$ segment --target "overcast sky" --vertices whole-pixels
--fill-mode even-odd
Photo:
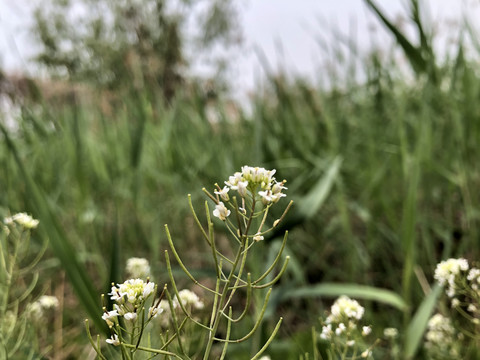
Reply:
[[[246,88],[252,87],[256,78],[260,77],[263,71],[254,48],[261,49],[273,67],[295,72],[312,77],[318,70],[320,63],[319,58],[326,53],[315,39],[320,38],[327,41],[333,41],[332,34],[334,29],[353,38],[363,49],[374,43],[388,45],[390,38],[361,0],[238,0],[244,34],[245,45],[241,52],[235,55],[236,78],[240,86]],[[31,20],[30,9],[31,0],[0,0],[0,62],[6,70],[24,71],[27,67],[27,63],[33,52],[29,42],[28,25]],[[427,0],[423,2],[429,10],[429,16],[443,35],[448,36],[450,23],[455,20],[460,21],[463,13],[479,14],[478,1],[464,0]],[[378,4],[394,19],[399,20],[405,12],[404,0],[377,0]]]

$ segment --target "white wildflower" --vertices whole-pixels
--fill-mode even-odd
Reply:
[[[451,278],[457,276],[462,271],[468,270],[468,264],[467,260],[462,258],[456,259],[451,258],[451,259],[446,260],[439,263],[436,268],[434,278],[438,281],[440,285],[444,285],[450,282]]]
[[[249,183],[247,182],[249,181],[239,181],[237,184],[236,189],[241,197],[246,197],[247,195],[247,188]],[[233,187],[232,188],[233,190]]]
[[[369,349],[366,350],[361,353],[361,357],[363,358],[367,358],[371,355],[372,351]]]
[[[454,332],[455,332],[450,319],[438,313],[431,317],[428,323],[428,330],[426,334],[426,340],[432,343],[437,343],[439,344],[446,341],[452,341]]]
[[[117,334],[113,334],[115,335],[112,335],[110,339],[106,339],[106,342],[112,345],[116,346],[120,345],[120,341]]]
[[[371,332],[372,331],[371,326],[363,326],[362,331],[362,336],[368,336]]]
[[[391,328],[391,327],[389,328],[385,328],[383,333],[386,338],[395,339],[398,335],[398,330],[395,328]]]
[[[264,237],[259,233],[257,233],[253,236],[253,240],[257,242],[260,241],[264,240]]]
[[[434,277],[438,282],[442,286],[448,285],[446,292],[449,297],[454,297],[457,289],[455,283],[459,276],[461,272],[467,271],[469,267],[467,260],[462,258],[456,259],[452,258],[441,262],[436,266]]]
[[[151,318],[155,318],[165,310],[157,306],[155,307],[153,307],[153,306],[149,308],[149,313],[148,317]]]
[[[267,170],[261,167],[242,166],[241,172],[237,172],[232,176],[225,183],[230,189],[238,191],[239,195],[246,198],[247,191],[261,190],[260,195],[264,204],[268,204],[272,202],[276,202],[286,194],[282,194],[282,190],[287,189],[284,185],[285,181],[278,183],[273,176],[277,170]]]
[[[178,295],[179,295],[180,300],[184,307],[192,306],[193,308],[198,309],[202,309],[204,308],[204,304],[197,295],[193,292],[187,289],[186,289],[179,291]],[[176,296],[174,299],[174,307],[178,306],[178,300]]]
[[[355,345],[355,340],[350,340],[346,342],[346,345],[349,347],[351,347]]]
[[[125,321],[126,320],[131,321],[135,321],[137,318],[137,313],[133,312],[128,312],[124,314]]]
[[[327,318],[327,322],[340,322],[346,318],[360,320],[363,316],[364,312],[364,308],[355,300],[351,299],[346,296],[340,296],[331,307],[331,315]]]
[[[40,321],[42,320],[44,315],[44,311],[42,307],[39,302],[35,302],[27,305],[26,312],[28,313],[29,317],[35,321]]]
[[[26,310],[30,317],[36,321],[41,321],[44,317],[48,311],[57,309],[59,305],[58,299],[54,296],[43,295],[36,301],[32,303],[28,304]]]
[[[320,335],[321,338],[325,340],[330,340],[333,333],[332,329],[332,325],[330,324],[327,325],[322,327],[322,332]]]
[[[467,276],[467,280],[472,281],[480,281],[480,269],[476,268],[471,268]]]
[[[149,277],[151,273],[149,272],[151,271],[150,266],[148,260],[144,258],[132,257],[127,260],[126,265],[126,273],[133,278],[145,278]]]
[[[224,185],[223,189],[214,192],[215,194],[220,196],[220,198],[224,201],[229,201],[229,197],[228,192],[230,189],[229,187],[225,186]]]
[[[238,172],[237,171],[234,175],[229,177],[229,181],[226,181],[225,184],[231,188],[235,190],[238,189],[233,187],[236,187],[239,181],[242,181],[242,173]]]
[[[213,215],[223,221],[225,221],[228,216],[230,215],[231,211],[226,208],[223,202],[219,202],[216,206],[214,212],[213,210]]]
[[[346,330],[346,326],[342,323],[340,323],[335,331],[335,334],[338,336],[342,334]]]
[[[26,213],[18,213],[10,217],[5,218],[4,220],[5,224],[10,225],[14,223],[14,222],[28,229],[33,229],[37,227],[39,223],[39,220],[36,220]]]
[[[124,305],[127,302],[134,306],[139,304],[152,294],[155,288],[155,284],[149,281],[145,282],[140,279],[129,279],[123,283],[116,286],[112,286],[111,291],[108,295],[111,295],[111,300],[113,300],[120,304]],[[128,308],[131,309],[132,305]]]
[[[265,205],[269,204],[273,199],[271,191],[271,190],[266,189],[268,190],[263,191],[259,191],[258,194],[260,195],[262,199],[262,203]]]
[[[113,310],[109,312],[107,311],[106,310],[102,316],[102,319],[106,322],[109,327],[111,327],[114,325],[114,321],[117,317],[119,315],[117,310]]]
[[[57,309],[59,305],[59,302],[56,296],[42,295],[38,300],[38,301],[43,309]]]

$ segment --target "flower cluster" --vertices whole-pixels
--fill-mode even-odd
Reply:
[[[358,322],[362,319],[365,310],[357,301],[346,296],[340,296],[334,303],[331,308],[330,314],[326,319],[320,335],[321,339],[330,341],[340,347],[353,348],[359,345],[358,340],[368,336],[371,332],[371,326],[365,326],[359,327]],[[367,348],[362,352],[361,357],[365,358],[371,356],[371,348]]]
[[[351,299],[346,296],[340,296],[334,303],[331,308],[331,314],[327,317],[326,321],[329,325],[329,323],[339,323],[344,321],[359,320],[363,317],[364,312],[364,308],[355,300]]]
[[[449,297],[453,298],[458,291],[458,285],[461,278],[462,274],[469,270],[469,266],[467,260],[462,258],[456,259],[452,258],[441,262],[436,266],[434,277],[438,282],[442,286],[448,285],[446,292]]]
[[[176,308],[180,306],[179,301],[185,307],[187,307],[197,309],[202,309],[204,308],[204,304],[197,295],[193,292],[187,289],[186,289],[179,291],[178,296],[179,294],[179,297],[175,296],[173,303],[174,307]]]
[[[133,278],[146,278],[150,276],[151,274],[150,266],[148,260],[144,258],[132,257],[127,260],[126,267],[126,273]]]
[[[117,316],[123,316],[125,320],[131,321],[135,321],[138,315],[138,311],[142,309],[146,299],[155,291],[155,284],[147,280],[146,282],[140,279],[130,279],[121,284],[112,285],[111,292],[107,295],[111,295],[110,299],[115,301],[114,310],[110,311],[105,311],[102,317],[111,328],[114,324]],[[155,316],[159,313],[150,307],[149,312],[150,316]]]
[[[22,226],[27,229],[33,229],[37,227],[40,221],[33,218],[29,215],[25,213],[18,213],[10,217],[8,217],[4,219],[4,223],[7,225],[12,225],[15,223]]]
[[[159,304],[157,308],[166,314],[159,319],[160,324],[165,328],[169,326],[169,319],[171,316],[171,311],[173,310],[181,313],[180,303],[189,311],[193,309],[200,310],[204,308],[204,302],[192,291],[187,289],[183,289],[178,292],[179,297],[175,296],[172,301],[173,309],[171,309],[168,300],[162,299]]]
[[[233,175],[229,177],[229,180],[224,182],[225,186],[222,188],[216,184],[217,189],[214,191],[216,199],[212,196],[208,195],[215,200],[216,205],[212,215],[225,222],[231,212],[227,206],[234,209],[244,216],[247,216],[248,210],[255,212],[255,203],[260,202],[267,207],[272,204],[277,203],[281,198],[286,196],[282,191],[287,189],[285,186],[286,180],[278,182],[273,175],[276,173],[276,169],[270,170],[261,167],[242,166],[241,172],[237,172]],[[241,199],[241,206],[236,210],[232,203],[228,192],[235,190]],[[263,237],[259,231],[254,240],[259,242]],[[250,210],[246,208],[248,204],[252,205]]]
[[[230,198],[228,194],[230,190],[237,191],[241,198],[246,198],[250,195],[253,199],[259,196],[264,205],[278,202],[281,198],[287,196],[281,191],[287,189],[284,185],[286,181],[278,182],[273,176],[277,170],[267,170],[262,167],[243,166],[241,172],[237,172],[232,176],[230,176],[228,181],[225,181],[225,186],[221,189],[219,188],[215,193],[224,202],[228,202]],[[226,209],[223,202],[218,202],[214,215],[223,220],[231,213]]]
[[[58,299],[54,296],[42,295],[38,300],[32,303],[27,306],[27,312],[31,318],[35,321],[39,321],[43,320],[46,315],[48,311],[56,310],[59,305]]]
[[[438,313],[429,319],[427,331],[425,335],[426,342],[425,343],[425,347],[429,355],[429,358],[436,359],[443,359],[458,358],[459,352],[457,339],[458,337],[450,319]]]
[[[458,259],[449,259],[438,264],[435,270],[435,278],[439,284],[445,287],[446,294],[451,306],[455,311],[450,320],[445,318],[438,314],[433,317],[430,321],[427,336],[428,347],[434,352],[437,350],[449,355],[444,357],[438,356],[436,358],[452,358],[454,354],[460,353],[463,347],[459,345],[459,337],[466,333],[470,336],[463,338],[466,345],[471,337],[472,342],[478,340],[478,327],[480,324],[480,269],[470,265],[466,259],[460,258]]]

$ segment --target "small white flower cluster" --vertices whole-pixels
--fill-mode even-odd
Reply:
[[[359,331],[357,324],[359,320],[361,320],[364,314],[364,309],[357,301],[345,296],[340,296],[334,303],[331,308],[330,314],[327,318],[321,332],[320,337],[325,340],[335,340],[334,336],[340,337],[344,338],[346,347],[353,347],[356,343],[356,338],[368,336],[372,330],[370,326],[363,326]],[[365,357],[370,356],[370,350],[361,355]]]
[[[351,299],[346,296],[340,296],[331,307],[331,314],[327,318],[327,323],[337,322],[337,323],[346,319],[352,319],[360,320],[363,316],[364,312],[364,308],[355,300]]]
[[[390,339],[396,339],[398,336],[398,329],[396,328],[388,327],[390,328],[385,328],[383,333],[385,338]]]
[[[36,321],[41,321],[44,317],[48,311],[55,310],[59,307],[59,303],[58,299],[54,296],[42,295],[38,300],[32,303],[27,306],[27,312],[32,319]]]
[[[148,260],[144,258],[132,257],[127,260],[126,265],[126,273],[133,278],[146,278],[150,276],[151,275],[151,271],[150,266]]]
[[[237,191],[241,198],[247,198],[249,194],[253,199],[258,195],[264,205],[278,202],[281,198],[287,196],[281,191],[287,189],[284,185],[286,181],[277,182],[273,175],[275,174],[276,170],[267,170],[262,167],[243,166],[241,172],[237,172],[232,176],[230,176],[228,181],[225,181],[225,186],[220,190],[220,186],[215,193],[222,201],[219,201],[213,213],[214,215],[224,221],[230,214],[230,210],[227,209],[223,202],[229,202],[230,198],[228,194],[230,190]]]
[[[184,307],[190,307],[196,309],[202,309],[204,308],[204,304],[197,295],[193,292],[187,289],[186,289],[179,291],[179,298],[175,297],[173,301],[173,304],[175,308],[180,306],[179,303],[180,302],[182,303]]]
[[[480,297],[480,269],[474,267],[470,267],[466,259],[461,258],[459,259],[449,259],[438,264],[435,271],[435,278],[439,284],[446,287],[446,294],[451,300],[451,307],[460,310],[465,309],[474,316],[470,319],[476,324],[479,324],[480,305],[479,301]]]
[[[469,270],[469,266],[467,260],[462,258],[456,259],[451,258],[441,262],[436,266],[434,277],[438,282],[442,286],[448,285],[446,292],[449,297],[453,298],[458,290],[458,286],[457,285],[462,274]]]
[[[436,354],[443,354],[443,356],[447,355],[457,358],[458,354],[458,351],[456,347],[457,342],[456,341],[457,335],[450,319],[438,313],[430,318],[425,336],[426,341],[425,343],[425,347],[432,358],[436,358]]]
[[[18,213],[10,217],[8,217],[4,219],[4,223],[7,225],[12,225],[15,223],[20,225],[27,229],[33,229],[37,227],[39,223],[39,220],[36,220],[26,213],[21,212],[23,213]]]
[[[123,316],[125,320],[131,321],[135,321],[138,315],[138,311],[143,306],[145,301],[155,290],[155,284],[149,281],[145,282],[140,279],[130,279],[121,284],[117,284],[117,286],[112,285],[111,292],[107,295],[111,295],[111,300],[115,300],[114,310],[110,311],[105,311],[102,317],[111,328],[114,324],[117,316]],[[149,308],[149,317],[155,316],[159,313],[158,309]]]
[[[180,301],[184,307],[190,310],[193,309],[197,309],[199,310],[204,308],[204,304],[202,300],[192,291],[187,289],[179,290],[179,299],[176,295],[172,301],[174,311],[180,309]],[[160,324],[164,327],[168,327],[169,323],[169,318],[171,315],[171,311],[170,306],[168,300],[162,299],[158,307],[165,315],[160,318]]]
[[[480,287],[480,269],[476,268],[471,268],[467,276],[467,280],[470,282],[471,286],[471,287],[475,292],[479,293]]]

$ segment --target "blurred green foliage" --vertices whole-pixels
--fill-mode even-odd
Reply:
[[[137,87],[135,74],[129,69],[116,77],[107,74],[122,68],[112,65],[107,58],[98,63],[86,61],[78,68],[66,56],[64,62],[41,60],[54,68],[65,65],[71,75],[99,80],[89,89],[90,97],[76,94],[71,101],[53,104],[47,99],[40,107],[25,104],[13,130],[5,130],[18,152],[17,162],[2,136],[0,156],[0,207],[27,210],[34,214],[33,195],[18,164],[25,168],[64,233],[62,240],[74,248],[79,262],[92,279],[96,289],[106,291],[110,282],[121,280],[124,260],[132,255],[149,257],[157,282],[166,281],[162,252],[167,246],[162,226],[167,222],[184,261],[190,257],[199,274],[207,276],[203,245],[188,213],[186,195],[191,192],[194,204],[202,204],[201,188],[220,184],[244,164],[277,169],[277,179],[287,179],[288,195],[296,204],[282,228],[261,244],[256,265],[259,269],[276,246],[285,228],[290,230],[286,253],[291,256],[289,267],[278,289],[273,292],[267,312],[273,321],[264,325],[271,330],[277,312],[285,318],[277,341],[271,348],[272,355],[293,358],[310,351],[311,328],[331,300],[325,298],[343,290],[334,287],[347,282],[344,291],[352,291],[352,284],[391,290],[372,299],[372,288],[362,288],[367,319],[380,338],[384,327],[398,327],[408,355],[423,358],[420,341],[427,316],[416,310],[432,311],[437,295],[428,292],[434,266],[441,258],[463,256],[473,260],[480,258],[480,217],[479,196],[480,82],[476,36],[468,25],[460,32],[454,57],[441,57],[432,50],[432,33],[419,15],[418,1],[411,0],[411,19],[417,30],[417,44],[395,28],[374,2],[366,1],[397,40],[413,71],[406,71],[393,50],[378,51],[361,60],[360,71],[366,80],[358,82],[349,57],[332,59],[340,71],[321,74],[332,86],[323,88],[301,79],[287,80],[279,74],[270,74],[268,84],[254,95],[251,113],[220,100],[214,101],[196,87],[182,87],[167,105],[157,99],[166,95],[159,79],[145,70],[140,71],[145,81],[159,81],[153,88]],[[106,86],[120,86],[124,96],[113,99],[108,109],[97,102]],[[50,47],[45,34],[46,53],[58,55],[55,35]],[[95,47],[84,38],[78,39],[87,55]],[[127,35],[119,52],[116,61],[126,54]],[[380,342],[379,354],[388,355],[386,342]],[[104,43],[108,32],[99,31],[98,38]],[[131,45],[140,55],[142,43]],[[181,63],[180,51],[172,64]],[[466,43],[472,44],[467,58]],[[136,59],[135,66],[148,64]],[[338,80],[348,73],[347,82]],[[239,355],[246,350],[238,346]]]

